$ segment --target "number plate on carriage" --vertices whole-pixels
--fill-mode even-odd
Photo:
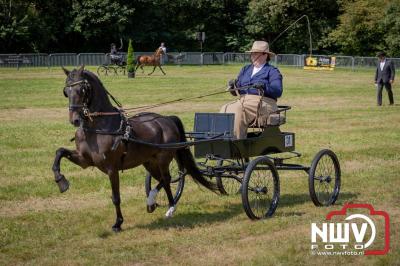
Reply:
[[[291,134],[287,134],[289,135],[285,135],[285,148],[288,147],[292,147],[293,145],[293,135]]]

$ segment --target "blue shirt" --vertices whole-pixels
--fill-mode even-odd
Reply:
[[[277,68],[266,63],[261,70],[252,77],[251,77],[254,65],[247,65],[242,68],[238,76],[236,86],[239,87],[247,86],[261,83],[264,84],[264,96],[274,99],[281,97],[283,91],[282,80],[282,76]],[[239,91],[240,94],[250,94],[259,95],[258,89],[253,88],[248,89]]]

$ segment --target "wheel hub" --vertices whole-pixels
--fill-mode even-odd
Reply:
[[[261,194],[267,194],[268,190],[267,187],[263,186],[265,187],[257,187],[256,186],[255,191],[257,194],[261,193],[259,194],[263,193]]]

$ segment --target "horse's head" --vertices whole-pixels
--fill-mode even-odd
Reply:
[[[157,49],[155,53],[156,56],[161,56],[159,55],[165,54],[164,49],[160,47],[160,48]]]
[[[70,123],[77,127],[81,124],[81,119],[85,117],[85,112],[88,112],[88,107],[90,103],[92,91],[93,90],[86,77],[84,71],[84,66],[82,66],[78,69],[75,69],[71,71],[68,70],[63,67],[62,68],[67,76],[64,89],[63,90],[64,96],[69,99],[69,117]]]

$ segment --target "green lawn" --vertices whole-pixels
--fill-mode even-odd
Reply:
[[[70,181],[70,190],[63,194],[59,193],[51,170],[56,148],[74,146],[69,140],[74,135],[74,128],[68,122],[68,103],[62,92],[65,76],[60,68],[39,68],[35,69],[0,69],[0,265],[28,264],[33,265],[122,264],[153,265],[316,265],[320,264],[333,265],[345,264],[360,265],[400,265],[399,243],[400,165],[400,105],[388,106],[387,95],[384,91],[384,106],[376,107],[373,79],[374,70],[351,71],[338,69],[332,72],[316,72],[293,68],[281,68],[284,78],[284,94],[279,103],[293,106],[282,129],[296,133],[296,150],[304,155],[293,162],[309,165],[314,155],[322,148],[330,148],[338,155],[342,170],[342,190],[336,205],[328,208],[316,208],[309,198],[307,176],[304,172],[280,172],[281,199],[274,218],[255,222],[248,219],[243,210],[240,195],[225,197],[215,195],[195,185],[189,178],[174,217],[168,221],[163,218],[167,208],[159,208],[152,214],[146,213],[144,186],[145,169],[140,167],[121,173],[122,210],[125,220],[122,233],[114,234],[111,229],[115,215],[108,178],[96,169],[81,169],[65,160],[61,162],[62,171]],[[312,222],[323,222],[329,211],[338,210],[347,202],[372,204],[376,209],[388,212],[391,220],[391,245],[389,254],[382,256],[319,256],[310,254],[310,227]],[[166,66],[164,77],[158,69],[151,77],[139,72],[134,80],[121,77],[100,77],[106,88],[127,107],[131,107],[205,94],[225,89],[225,83],[239,72],[241,65],[223,66]],[[192,129],[194,112],[217,112],[220,106],[233,98],[226,94],[160,107],[154,111],[164,114],[175,114],[182,118],[188,131]],[[399,84],[394,85],[395,102],[400,100]]]

